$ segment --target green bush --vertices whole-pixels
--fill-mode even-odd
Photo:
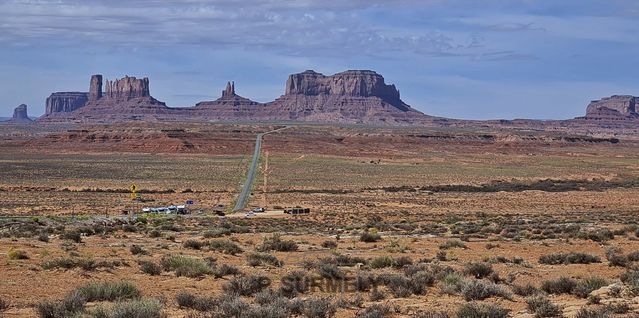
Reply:
[[[296,251],[298,248],[297,244],[293,241],[289,240],[282,240],[280,234],[275,234],[270,237],[264,238],[263,243],[256,249],[261,252],[276,251],[285,252]]]
[[[149,261],[140,261],[139,263],[141,271],[152,276],[156,276],[161,274],[162,270],[162,267],[156,263]]]
[[[266,253],[251,253],[247,255],[247,261],[249,265],[254,267],[256,266],[265,265],[269,265],[277,267],[280,267],[284,264],[274,256],[270,254]]]
[[[460,306],[457,311],[457,318],[505,318],[508,316],[509,310],[508,310],[497,305],[486,303],[467,303]]]
[[[179,307],[183,308],[187,308],[194,309],[200,311],[210,311],[216,308],[219,302],[214,298],[208,297],[200,297],[193,295],[189,293],[181,292],[176,295],[176,301]]]
[[[369,266],[374,269],[392,267],[396,264],[392,257],[386,256],[381,256],[371,259],[369,262]]]
[[[368,231],[364,231],[360,236],[360,241],[369,243],[376,242],[380,241],[382,239],[380,234],[376,233],[372,233]]]
[[[207,245],[207,243],[206,242],[190,239],[187,240],[183,242],[183,246],[186,248],[197,250],[199,250],[203,247]]]
[[[466,249],[467,247],[461,240],[455,239],[450,239],[452,240],[447,240],[447,241],[439,245],[439,248],[443,250],[445,250],[453,248],[461,248]]]
[[[179,255],[174,256],[166,256],[161,259],[160,264],[162,268],[166,271],[174,271],[177,277],[182,276],[193,278],[201,277],[212,273],[212,268],[203,260]]]
[[[628,256],[624,255],[622,250],[618,247],[609,247],[606,251],[606,258],[608,259],[610,267],[611,266],[615,266],[624,267],[628,265],[629,261]]]
[[[307,292],[311,286],[307,276],[305,272],[301,271],[293,271],[281,277],[281,282],[279,291],[283,296],[291,298],[296,296],[299,294],[303,294]]]
[[[589,254],[576,252],[572,252],[568,253],[556,253],[542,256],[538,259],[540,264],[556,265],[563,264],[581,264],[600,263],[601,259],[597,256],[594,256]]]
[[[212,250],[221,252],[226,254],[235,255],[241,253],[242,253],[242,249],[235,243],[231,241],[227,240],[214,240],[209,243],[209,248]]]
[[[115,267],[129,264],[121,261],[113,260],[115,261],[101,261],[97,262],[92,259],[84,259],[62,258],[58,258],[42,263],[41,266],[44,269],[51,269],[60,268],[67,269],[80,268],[86,271],[91,271],[100,268],[107,268],[111,269]]]
[[[525,297],[536,295],[540,293],[541,291],[537,288],[534,286],[530,284],[525,284],[527,285],[514,285],[513,284],[512,289],[515,294],[520,296]]]
[[[464,297],[467,301],[476,300],[483,300],[487,298],[495,296],[500,297],[507,299],[512,299],[512,295],[507,290],[496,284],[477,280],[473,280],[473,281],[465,283],[462,288],[461,292]]]
[[[547,280],[542,282],[541,289],[547,293],[552,294],[565,294],[563,293],[569,294],[574,290],[577,285],[577,281],[571,278],[565,277],[560,277],[559,279],[551,280]]]
[[[465,284],[464,278],[460,274],[456,273],[449,273],[442,278],[442,284],[441,289],[443,293],[452,295],[460,293]]]
[[[61,238],[66,240],[70,240],[77,243],[80,243],[82,238],[81,237],[81,233],[76,231],[72,231],[68,232],[65,232],[60,235]]]
[[[86,301],[114,301],[135,299],[139,299],[141,295],[140,291],[134,284],[123,281],[121,282],[110,282],[90,283],[76,289],[79,295],[85,298]]]
[[[629,287],[631,291],[637,295],[639,295],[639,270],[630,270],[621,274],[620,278],[623,283],[625,284]]]
[[[602,278],[596,277],[589,278],[580,280],[572,291],[572,293],[578,297],[582,298],[586,298],[593,291],[608,285],[608,281]]]
[[[355,318],[385,318],[392,317],[392,313],[391,309],[384,305],[378,304],[374,304],[362,311],[356,314]]]
[[[583,307],[576,313],[575,318],[612,318],[612,315],[607,311],[605,307],[600,308],[596,309],[590,309],[586,307]]]
[[[213,273],[214,277],[219,278],[230,275],[237,275],[241,273],[239,269],[236,267],[232,265],[227,264],[223,264],[214,268]]]
[[[223,286],[224,291],[230,294],[242,296],[251,296],[269,286],[272,283],[268,277],[259,275],[248,275],[246,276],[235,277]]]
[[[29,257],[25,251],[11,248],[8,252],[7,255],[9,260],[24,260],[29,259]]]
[[[203,233],[203,237],[206,238],[217,238],[230,235],[232,234],[232,230],[225,228],[213,228]]]
[[[464,269],[464,273],[467,275],[471,275],[479,279],[487,277],[494,272],[491,264],[482,262],[471,262],[465,264]]]
[[[327,241],[323,241],[321,245],[323,248],[327,248],[332,249],[337,248],[338,244],[336,241],[330,240],[325,240]]]
[[[50,240],[49,235],[45,233],[42,233],[38,235],[38,240],[42,242],[48,243]]]
[[[562,311],[558,306],[552,303],[549,299],[544,296],[539,295],[526,299],[526,301],[528,308],[537,318],[556,317],[561,316]]]
[[[448,318],[450,317],[448,313],[441,311],[419,311],[415,316],[415,318]]]
[[[150,253],[147,251],[142,247],[134,244],[135,245],[131,245],[129,249],[132,254],[135,255],[147,255]]]
[[[161,314],[162,304],[157,299],[142,299],[140,300],[119,301],[102,313],[105,313],[107,318],[160,318],[164,316]]]
[[[308,298],[303,301],[303,305],[301,310],[302,316],[309,318],[327,318],[332,317],[336,314],[337,307],[331,300],[330,298]]]
[[[36,304],[35,311],[40,318],[63,318],[75,316],[78,313],[83,312],[86,304],[86,299],[77,292],[72,292],[59,302],[49,301],[43,301]]]

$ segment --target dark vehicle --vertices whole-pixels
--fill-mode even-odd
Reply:
[[[309,214],[310,212],[310,208],[288,208],[290,209],[285,209],[284,212],[286,214],[296,215],[301,214]]]

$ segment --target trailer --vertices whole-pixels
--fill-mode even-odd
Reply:
[[[287,208],[289,209],[284,209],[284,213],[287,214],[294,215],[305,214],[309,214],[310,212],[310,208]]]

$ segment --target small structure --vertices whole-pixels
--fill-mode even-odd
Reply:
[[[286,214],[296,215],[301,214],[309,214],[310,212],[310,208],[287,208],[289,209],[285,209],[284,212]]]
[[[190,213],[189,209],[184,205],[168,205],[170,206],[158,207],[148,207],[142,208],[142,212],[144,213],[165,214],[182,214],[182,215]]]

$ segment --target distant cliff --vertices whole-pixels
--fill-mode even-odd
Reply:
[[[406,106],[400,99],[400,94],[394,85],[386,85],[382,76],[373,71],[365,70],[350,70],[330,76],[326,76],[311,70],[302,73],[290,75],[287,81],[285,95],[303,95],[307,96],[328,95],[359,97],[377,97],[389,104],[402,108]]]
[[[87,103],[88,99],[88,93],[78,92],[57,92],[51,94],[46,100],[46,104],[45,115],[49,115],[54,113],[67,112],[71,112],[83,106]]]

